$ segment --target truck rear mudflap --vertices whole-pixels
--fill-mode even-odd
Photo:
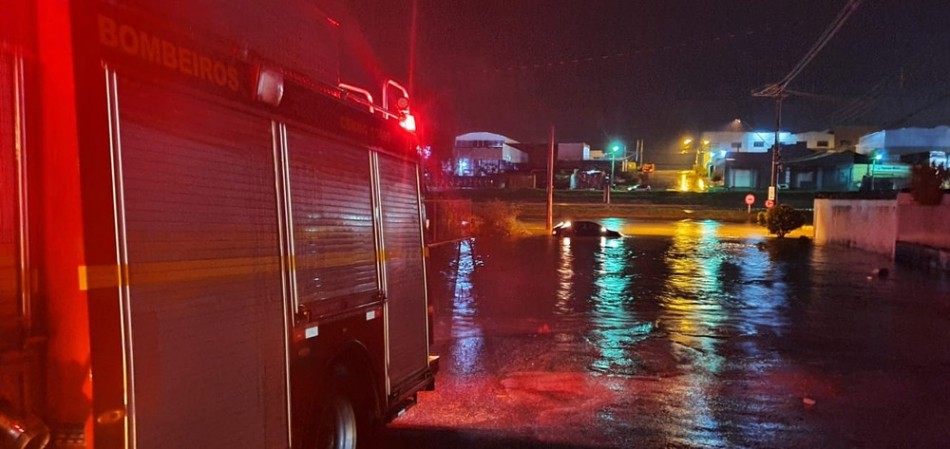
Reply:
[[[432,382],[428,385],[426,387],[425,391],[434,391],[434,375],[438,373],[439,370],[440,356],[436,355],[428,355],[428,368],[433,377]]]

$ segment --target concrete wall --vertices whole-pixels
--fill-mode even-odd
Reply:
[[[950,195],[944,195],[941,204],[936,206],[922,206],[917,204],[909,193],[900,193],[897,200],[898,210],[898,223],[896,240],[902,242],[925,246],[937,249],[950,250]]]
[[[944,195],[940,205],[924,206],[917,204],[909,193],[900,193],[896,200],[840,199],[816,199],[814,203],[815,244],[838,244],[858,248],[892,257],[899,263],[950,272],[950,195]]]
[[[898,205],[896,200],[842,199],[815,199],[814,206],[815,243],[819,245],[834,244],[857,248],[894,258],[898,229]]]

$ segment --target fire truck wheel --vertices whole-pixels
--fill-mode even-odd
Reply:
[[[357,449],[358,422],[353,400],[344,390],[337,390],[322,412],[317,425],[317,440],[316,449]]]

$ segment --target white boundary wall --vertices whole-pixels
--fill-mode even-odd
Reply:
[[[944,194],[940,205],[932,206],[922,206],[917,204],[909,193],[900,193],[897,200],[898,214],[897,241],[926,246],[937,249],[950,249],[950,195]]]
[[[815,243],[819,245],[834,244],[857,248],[887,256],[893,258],[898,234],[898,200],[836,199],[815,199],[814,206]]]

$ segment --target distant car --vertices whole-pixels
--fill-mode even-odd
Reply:
[[[558,237],[603,237],[614,238],[623,236],[618,232],[607,228],[598,223],[591,221],[568,221],[559,223],[553,228],[552,235]]]

